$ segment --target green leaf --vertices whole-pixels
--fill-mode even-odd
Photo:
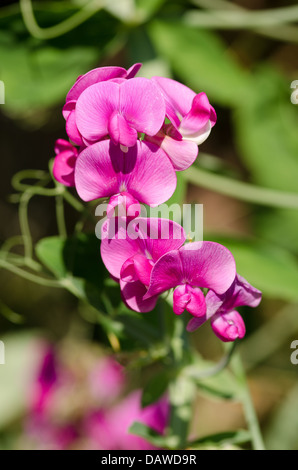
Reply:
[[[171,408],[170,419],[171,438],[175,444],[174,448],[185,448],[189,432],[189,428],[192,416],[192,409],[196,391],[195,385],[192,379],[182,372],[171,383],[169,389],[169,396]]]
[[[0,77],[5,86],[5,104],[3,110],[19,118],[28,116],[35,110],[39,110],[53,105],[63,101],[67,92],[78,76],[87,71],[97,58],[96,48],[80,46],[65,49],[61,49],[51,46],[35,47],[27,41],[20,43],[14,42],[12,36],[8,42],[6,36],[1,32],[0,41],[1,64]]]
[[[147,19],[156,13],[161,7],[165,2],[165,0],[149,0],[151,1],[145,0],[135,0],[136,2],[137,12],[144,20]]]
[[[172,437],[162,436],[155,431],[144,424],[139,422],[135,422],[130,426],[129,431],[130,434],[134,434],[143,438],[149,442],[153,445],[159,448],[175,448],[176,440]]]
[[[0,419],[0,429],[2,429],[20,416],[26,409],[29,405],[28,400],[32,391],[32,383],[34,383],[34,379],[40,359],[38,352],[39,345],[37,333],[26,331],[21,333],[12,333],[1,337],[5,347],[5,364],[0,365],[0,404],[1,408]]]
[[[226,368],[218,373],[209,377],[204,378],[204,372],[208,371],[215,367],[217,364],[211,361],[204,360],[198,356],[196,356],[195,364],[188,367],[186,371],[199,388],[200,392],[204,395],[226,400],[238,400],[239,394],[239,386],[236,379],[229,369]]]
[[[70,273],[73,277],[82,278],[96,285],[103,282],[103,273],[106,273],[105,269],[100,256],[100,241],[92,234],[81,233],[67,239],[56,236],[42,239],[36,244],[36,251],[37,255],[47,268],[55,274],[59,278],[66,278]]]
[[[45,238],[39,241],[36,245],[36,253],[41,262],[52,272],[53,272],[58,279],[65,278],[67,274],[67,269],[64,261],[63,250],[65,243],[64,238],[56,237]]]
[[[226,246],[232,253],[236,260],[237,272],[244,277],[251,283],[269,297],[291,301],[297,301],[298,297],[298,292],[297,288],[298,282],[298,265],[296,259],[288,251],[266,242],[243,239],[213,238],[212,239]]]
[[[206,436],[195,440],[188,443],[188,447],[192,449],[200,448],[203,446],[214,446],[214,445],[218,446],[237,445],[245,443],[251,441],[251,435],[249,431],[245,430],[239,430],[237,431],[229,431],[211,435]]]
[[[274,412],[269,421],[265,437],[266,448],[269,450],[297,450],[298,446],[298,417],[296,412],[298,404],[298,386],[294,385],[287,394]]]
[[[56,236],[43,239],[38,242],[36,246],[36,253],[38,257],[47,268],[61,281],[63,286],[76,296],[81,299],[87,302],[94,307],[100,310],[104,308],[101,296],[107,272],[102,262],[100,255],[100,241],[92,234],[81,233],[66,239]]]
[[[181,79],[190,87],[197,92],[202,91],[206,92],[211,100],[214,100],[221,104],[232,106],[239,105],[244,99],[248,99],[251,83],[248,73],[238,64],[236,60],[227,50],[227,46],[213,33],[206,31],[192,29],[178,22],[162,21],[156,21],[149,25],[148,30],[152,41],[158,53],[170,63],[175,73]]]
[[[254,91],[250,96],[250,100],[240,101],[238,109],[234,117],[236,136],[243,160],[250,171],[253,180],[261,185],[290,192],[298,192],[298,137],[297,133],[298,119],[298,108],[293,105],[290,100],[290,84],[275,70],[264,66],[255,74],[254,83]]]

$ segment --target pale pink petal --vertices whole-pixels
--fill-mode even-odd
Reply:
[[[170,136],[166,132],[169,126],[165,126],[161,131],[159,131],[154,137],[146,136],[146,140],[160,146],[165,152],[170,159],[176,171],[182,171],[188,168],[193,164],[197,157],[198,153],[198,148],[197,144],[191,141],[183,140],[178,131],[173,129]]]

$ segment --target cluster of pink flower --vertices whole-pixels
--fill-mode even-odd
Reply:
[[[28,417],[26,421],[26,436],[30,446],[39,449],[53,449],[60,450],[81,448],[99,450],[150,450],[156,448],[142,438],[129,433],[130,426],[135,422],[140,422],[150,427],[160,434],[164,433],[169,420],[170,409],[168,399],[164,396],[155,403],[143,408],[141,404],[141,390],[135,390],[125,393],[127,386],[127,381],[123,367],[111,357],[104,356],[100,358],[91,356],[90,351],[86,352],[75,344],[76,352],[79,348],[80,354],[75,371],[72,364],[73,357],[68,359],[61,351],[54,352],[52,348],[47,347],[43,354],[43,360],[31,393],[31,403]],[[82,359],[85,353],[88,358]]]
[[[195,160],[198,154],[198,145],[205,141],[216,121],[216,114],[205,93],[198,94],[174,80],[158,77],[150,79],[135,77],[142,64],[136,64],[128,70],[118,67],[105,67],[92,70],[79,78],[68,93],[63,111],[68,136],[79,148],[61,139],[56,142],[56,155],[53,172],[56,179],[67,186],[75,186],[80,198],[87,201],[110,196],[110,209],[122,203],[126,210],[140,203],[156,206],[165,202],[172,196],[177,184],[176,171],[186,170]],[[232,341],[245,335],[245,326],[241,316],[235,309],[241,305],[258,306],[262,294],[237,274],[233,256],[224,246],[211,242],[201,242],[185,243],[185,233],[180,225],[165,219],[146,219],[139,217],[139,211],[132,211],[125,224],[120,223],[114,236],[109,237],[111,221],[108,210],[108,218],[102,229],[101,255],[110,274],[119,281],[123,299],[130,308],[140,312],[146,312],[153,309],[160,294],[174,287],[173,308],[178,316],[186,310],[193,316],[188,325],[188,330],[192,331],[209,319],[216,335],[224,341]],[[127,228],[133,224],[135,237],[129,236]],[[201,289],[209,289],[206,297]]]

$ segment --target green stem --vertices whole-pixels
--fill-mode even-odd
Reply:
[[[36,283],[40,285],[48,287],[52,287],[63,288],[64,286],[59,281],[52,279],[47,279],[37,275],[28,272],[6,261],[7,260],[0,259],[0,268],[3,268],[25,279]]]
[[[188,375],[194,379],[196,380],[200,380],[215,376],[216,375],[223,371],[229,364],[235,351],[237,345],[237,341],[233,342],[227,353],[218,363],[211,367],[205,370],[198,371],[198,372],[195,370],[193,366],[190,366]]]
[[[183,172],[183,174],[187,181],[198,186],[244,201],[255,204],[272,207],[294,209],[298,209],[298,194],[269,189],[253,185],[249,183],[237,181],[221,175],[213,174],[204,170],[193,167]]]
[[[234,18],[234,25],[227,25],[227,23],[223,23],[216,18],[210,19],[206,22],[206,18],[197,16],[203,12],[191,12],[186,14],[186,22],[194,26],[200,24],[201,27],[215,27],[219,29],[234,28],[245,28],[252,29],[257,33],[268,37],[290,42],[298,42],[298,28],[284,23],[296,20],[291,15],[292,10],[288,11],[290,7],[261,11],[249,11],[239,6],[225,0],[192,0],[192,3],[198,6],[212,10],[220,10],[215,14],[221,16],[223,11],[225,11],[224,15],[233,11],[239,14],[247,16],[251,24],[243,25],[242,23],[236,24]],[[274,28],[264,24],[263,26],[264,18],[269,15],[274,18],[268,22],[274,22]],[[258,26],[255,19],[259,14],[262,26]],[[277,29],[275,22],[278,21],[277,17],[282,18],[282,23],[278,22],[279,27]],[[294,13],[296,13],[296,6]]]
[[[56,218],[58,230],[59,235],[63,238],[67,238],[67,231],[65,221],[64,210],[63,197],[58,195],[55,199],[56,205]]]
[[[103,8],[105,2],[100,0],[92,0],[85,5],[77,12],[62,22],[50,27],[45,28],[41,28],[36,21],[31,0],[20,0],[20,7],[24,23],[31,35],[39,39],[51,39],[65,34],[82,24],[96,13]]]
[[[258,420],[254,406],[248,386],[246,376],[242,362],[239,352],[233,356],[231,363],[234,373],[238,381],[240,388],[240,397],[243,405],[246,421],[252,437],[252,444],[254,450],[265,450],[265,447]]]
[[[215,27],[231,29],[251,28],[279,26],[280,24],[296,22],[298,18],[298,6],[289,6],[291,7],[278,8],[267,10],[261,10],[251,11],[243,9],[230,9],[229,11],[223,10],[201,11],[194,10],[187,13],[186,17],[197,26],[206,27]]]
[[[28,205],[32,196],[28,191],[22,194],[19,206],[19,217],[20,227],[22,235],[24,247],[24,254],[26,259],[32,259],[33,251],[33,246],[28,217]]]

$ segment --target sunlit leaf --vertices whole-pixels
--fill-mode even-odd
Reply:
[[[290,301],[297,301],[298,297],[298,265],[296,259],[288,251],[266,242],[256,241],[245,239],[211,238],[213,240],[223,244],[231,251],[236,260],[237,272],[245,278],[256,287],[262,291],[264,295],[277,299],[279,298]]]
[[[197,92],[203,91],[207,93],[211,100],[215,100],[219,103],[232,106],[237,105],[243,100],[248,98],[248,91],[251,85],[250,77],[245,71],[237,62],[236,58],[227,50],[227,46],[213,33],[206,31],[192,29],[178,22],[162,21],[155,20],[148,28],[151,39],[158,53],[163,57],[168,60],[177,76],[187,85],[194,89]]]

